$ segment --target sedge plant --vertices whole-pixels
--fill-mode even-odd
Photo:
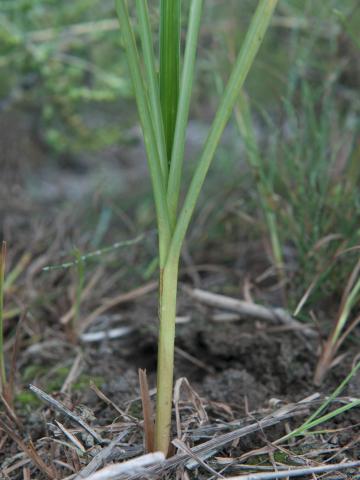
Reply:
[[[155,448],[167,454],[170,440],[174,358],[175,322],[179,259],[184,239],[203,184],[225,127],[238,100],[239,95],[269,25],[277,0],[259,0],[258,4],[224,90],[181,207],[179,206],[185,146],[185,138],[188,121],[193,81],[196,67],[196,54],[203,4],[203,0],[191,0],[184,53],[182,61],[180,55],[181,0],[160,0],[160,57],[158,73],[147,0],[136,0],[135,7],[138,20],[137,30],[132,24],[126,0],[115,0],[118,17],[144,139],[151,179],[156,211],[158,231],[160,276],[159,283],[159,322],[157,393],[155,436]],[[140,44],[136,42],[135,30],[139,32]]]

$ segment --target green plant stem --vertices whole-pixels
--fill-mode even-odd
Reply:
[[[168,451],[170,436],[172,403],[174,356],[176,305],[178,274],[178,258],[169,258],[164,268],[160,274],[160,294],[159,311],[160,323],[158,347],[157,386],[156,429],[155,445],[157,450],[162,451],[166,455]]]
[[[160,29],[160,96],[168,162],[170,165],[172,151],[177,112],[179,91],[180,59],[180,41],[181,19],[181,0],[161,0],[160,7],[160,14],[161,18]]]
[[[178,218],[175,230],[172,239],[169,252],[169,257],[175,257],[179,255],[182,245],[185,236],[203,184],[212,161],[224,129],[230,117],[242,87],[252,64],[261,44],[278,0],[260,0],[251,22],[250,26],[239,54],[235,63],[210,130],[201,156],[199,162],[192,179],[182,209]]]
[[[170,430],[173,372],[173,363],[175,328],[177,266],[183,241],[202,186],[226,124],[229,119],[238,96],[258,50],[278,0],[260,0],[244,42],[221,100],[220,105],[209,133],[197,168],[191,182],[184,204],[177,222],[170,246],[166,266],[161,276],[160,295],[160,319],[157,404],[156,447],[166,454],[168,449]]]
[[[155,440],[156,448],[166,454],[168,450],[170,438],[172,394],[173,386],[173,373],[175,329],[177,285],[179,255],[168,256],[166,265],[160,274],[160,299],[159,312],[160,322],[158,352],[157,405],[156,412],[156,436]],[[178,110],[176,120],[174,139],[172,147],[167,199],[171,224],[175,226],[182,172],[182,167],[184,156],[185,140],[190,104],[192,87],[195,68],[195,62],[198,36],[200,24],[203,0],[193,0],[191,4],[182,75]]]
[[[4,280],[5,276],[6,254],[6,242],[3,241],[2,244],[0,264],[0,392],[4,393],[6,386],[6,375],[4,353],[4,292]]]
[[[182,94],[180,111],[177,116],[179,77],[180,17],[180,0],[161,0],[160,65],[160,99],[168,160],[172,160],[174,129],[177,122],[176,134],[178,143],[174,155],[174,166],[170,165],[171,185],[175,187],[174,198],[172,188],[166,186],[166,178],[163,173],[159,156],[156,134],[154,130],[152,109],[157,107],[155,102],[150,100],[143,80],[140,61],[131,25],[125,0],[116,0],[117,13],[121,27],[145,141],[155,200],[159,234],[160,293],[159,310],[160,324],[159,335],[156,430],[156,448],[166,454],[168,450],[170,435],[174,354],[175,324],[178,266],[182,244],[204,181],[224,129],[228,121],[244,82],[260,46],[278,0],[260,0],[225,90],[183,205],[178,219],[176,213],[179,194],[186,128],[195,63],[196,46],[201,14],[202,0],[193,0],[190,12],[190,21],[182,81]],[[144,47],[145,69],[154,69],[154,63],[151,59],[151,53]],[[141,33],[144,39],[150,37],[150,30],[144,17],[140,22],[141,29],[149,29]],[[149,72],[148,76],[153,76],[154,72]],[[171,202],[171,213],[168,209]]]
[[[180,190],[182,175],[182,168],[184,157],[185,144],[192,89],[195,70],[195,64],[198,39],[203,4],[203,0],[193,0],[191,4],[188,24],[188,28],[181,80],[179,101],[172,152],[169,176],[167,196],[170,217],[172,224],[175,224],[177,212]]]

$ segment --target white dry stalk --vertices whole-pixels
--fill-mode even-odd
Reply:
[[[193,298],[207,305],[231,311],[252,319],[259,319],[272,322],[276,321],[293,328],[296,330],[300,330],[308,336],[318,336],[314,330],[299,322],[294,318],[285,310],[281,308],[264,307],[264,306],[230,297],[224,295],[216,294],[203,290],[186,288],[186,292]],[[230,319],[226,318],[224,319],[228,321]],[[221,320],[224,321],[223,317]]]
[[[280,471],[268,473],[259,473],[242,475],[231,477],[226,477],[225,480],[273,480],[290,478],[297,477],[302,477],[305,475],[310,475],[318,473],[335,472],[341,470],[352,468],[360,467],[360,461],[353,462],[341,463],[329,465],[323,465],[315,467],[299,468],[295,468],[284,471]]]
[[[124,327],[113,328],[113,329],[102,331],[94,332],[90,332],[81,334],[80,338],[82,342],[87,343],[98,342],[105,339],[115,339],[130,334],[134,329],[131,327],[124,326]]]
[[[116,478],[120,475],[125,474],[131,474],[136,472],[147,466],[162,463],[165,459],[165,455],[161,452],[156,452],[147,454],[128,461],[110,465],[95,473],[86,478],[85,480],[111,480]]]

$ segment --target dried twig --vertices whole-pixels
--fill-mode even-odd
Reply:
[[[182,387],[186,388],[189,398],[193,405],[197,413],[198,418],[201,424],[208,422],[208,416],[202,402],[200,397],[197,393],[192,387],[186,377],[180,377],[176,382],[174,388],[173,401],[175,408],[177,431],[178,438],[181,439],[182,435],[181,430],[181,424],[179,402],[180,404],[180,395]]]
[[[83,428],[100,444],[104,444],[105,440],[98,434],[87,424],[77,415],[75,414],[64,405],[60,402],[41,390],[37,387],[30,384],[29,389],[42,401],[46,403],[51,407],[60,412],[64,415],[68,417],[74,422],[78,424]]]
[[[74,480],[81,480],[86,478],[94,472],[99,468],[103,466],[109,459],[118,443],[120,443],[123,439],[128,433],[128,430],[124,431],[116,437],[93,458],[87,466],[78,473]]]
[[[86,450],[82,443],[78,440],[76,436],[74,435],[67,429],[65,427],[63,424],[56,420],[55,421],[55,422],[58,427],[62,432],[70,441],[74,446],[82,452],[84,453],[87,451]]]
[[[207,305],[239,313],[243,316],[249,318],[281,323],[291,327],[296,330],[300,330],[309,337],[317,336],[316,332],[307,326],[299,322],[294,318],[285,310],[281,308],[276,308],[266,307],[219,294],[215,294],[207,291],[185,287],[185,291],[193,298]]]
[[[110,406],[124,418],[127,422],[131,422],[137,424],[139,423],[137,419],[128,414],[124,411],[117,405],[104,394],[91,380],[90,385],[90,387],[100,399]]]
[[[80,340],[85,343],[98,342],[105,339],[115,339],[129,334],[135,330],[131,327],[127,326],[122,326],[124,327],[119,327],[103,331],[91,332],[84,333],[80,335]]]
[[[236,476],[232,477],[226,477],[226,480],[277,480],[277,479],[298,477],[306,475],[311,475],[317,473],[321,473],[332,472],[351,468],[355,468],[360,466],[360,461],[355,461],[353,462],[341,463],[329,465],[324,465],[313,467],[299,468],[295,468],[284,471],[280,471],[268,473],[257,473],[245,475]]]
[[[131,474],[140,471],[141,478],[144,478],[143,473],[146,466],[154,464],[158,464],[164,461],[165,457],[162,452],[154,452],[136,458],[131,460],[116,464],[111,465],[90,476],[85,480],[113,480],[124,474]]]
[[[82,361],[83,357],[82,352],[79,352],[75,359],[71,368],[66,378],[60,391],[61,393],[65,393],[66,391],[70,389],[71,385],[73,384],[80,374],[82,369],[81,366]]]
[[[214,374],[215,370],[215,369],[205,363],[194,356],[190,354],[186,351],[182,349],[179,347],[175,346],[175,353],[184,358],[199,368],[203,369],[209,373]]]
[[[81,321],[78,329],[79,333],[83,333],[86,329],[97,317],[101,315],[108,310],[122,303],[128,302],[155,290],[157,287],[157,282],[149,282],[149,283],[128,292],[119,295],[113,298],[108,300],[92,312],[88,317]]]
[[[206,464],[204,460],[203,460],[197,455],[183,442],[179,439],[174,439],[172,442],[174,446],[187,454],[198,464],[202,466],[211,473],[217,477],[224,478],[223,475],[220,474],[213,469],[213,468]]]
[[[39,469],[43,473],[50,479],[54,479],[54,471],[48,466],[44,462],[37,452],[32,442],[26,443],[16,434],[12,428],[0,419],[0,429],[4,430],[6,433],[18,446],[32,461]]]
[[[290,418],[304,413],[308,408],[307,403],[300,402],[297,404],[293,404],[282,408],[274,412],[267,417],[263,419],[235,430],[218,436],[208,441],[196,446],[191,449],[191,453],[203,459],[215,454],[218,450],[222,449],[225,445],[250,434],[270,427]],[[180,453],[168,459],[160,466],[148,467],[145,472],[148,476],[162,474],[166,471],[186,464],[191,457],[188,453]],[[144,478],[144,472],[141,474],[135,474],[130,477],[131,480],[136,480]]]
[[[23,430],[23,425],[21,421],[17,415],[16,415],[15,411],[9,403],[8,402],[6,397],[0,393],[0,399],[3,405],[5,411],[9,419],[15,423],[19,429],[19,430]]]

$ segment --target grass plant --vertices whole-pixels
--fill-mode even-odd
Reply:
[[[275,196],[272,183],[269,179],[264,168],[264,163],[261,157],[260,151],[258,147],[251,114],[251,109],[249,100],[245,92],[241,92],[238,103],[235,108],[235,119],[240,133],[244,141],[247,154],[247,158],[254,175],[261,207],[263,212],[270,238],[273,260],[274,263],[279,272],[283,272],[284,263],[283,262],[283,256],[276,216],[273,205]]]
[[[323,414],[323,413],[332,402],[337,399],[349,382],[356,374],[360,368],[360,362],[357,362],[350,372],[346,377],[334,391],[304,423],[281,438],[273,443],[278,444],[297,436],[305,435],[309,433],[316,433],[312,429],[333,418],[353,408],[359,407],[360,403],[360,399],[352,399],[347,403],[327,413]]]
[[[360,315],[356,315],[354,319],[349,321],[353,307],[357,304],[360,298],[360,259],[356,265],[351,275],[343,293],[339,309],[333,329],[323,347],[322,352],[318,361],[314,377],[314,383],[317,385],[321,384],[326,374],[331,367],[339,361],[336,355],[340,347],[349,335],[360,322]]]
[[[285,119],[282,130],[275,126],[274,120],[259,109],[266,126],[272,129],[275,133],[264,140],[261,152],[267,151],[263,167],[267,182],[274,193],[277,226],[282,245],[288,280],[287,292],[290,309],[295,307],[302,292],[317,279],[307,302],[307,309],[303,311],[301,318],[305,320],[309,318],[308,312],[324,298],[337,298],[350,275],[354,265],[354,254],[350,252],[359,244],[360,237],[359,222],[360,215],[359,190],[356,186],[359,181],[359,173],[354,164],[359,165],[356,139],[359,132],[351,110],[342,109],[335,94],[335,87],[324,93],[304,80],[298,80],[297,94],[295,98],[289,92],[285,97],[281,114]],[[346,255],[340,254],[342,251],[349,251]],[[336,264],[333,259],[340,257]]]
[[[126,0],[116,0],[116,8],[127,58],[143,134],[152,184],[158,225],[160,278],[159,285],[159,310],[160,324],[159,333],[155,448],[167,454],[170,440],[174,353],[176,303],[179,259],[183,242],[205,179],[225,127],[238,100],[239,95],[269,25],[277,0],[259,0],[257,7],[221,98],[181,208],[179,206],[185,145],[185,135],[188,122],[192,88],[196,64],[196,54],[203,4],[203,0],[191,0],[184,56],[180,70],[180,0],[162,0],[160,8],[160,69],[158,82],[153,46],[155,42],[152,37],[147,1],[137,0],[136,6],[142,49],[139,53]]]

